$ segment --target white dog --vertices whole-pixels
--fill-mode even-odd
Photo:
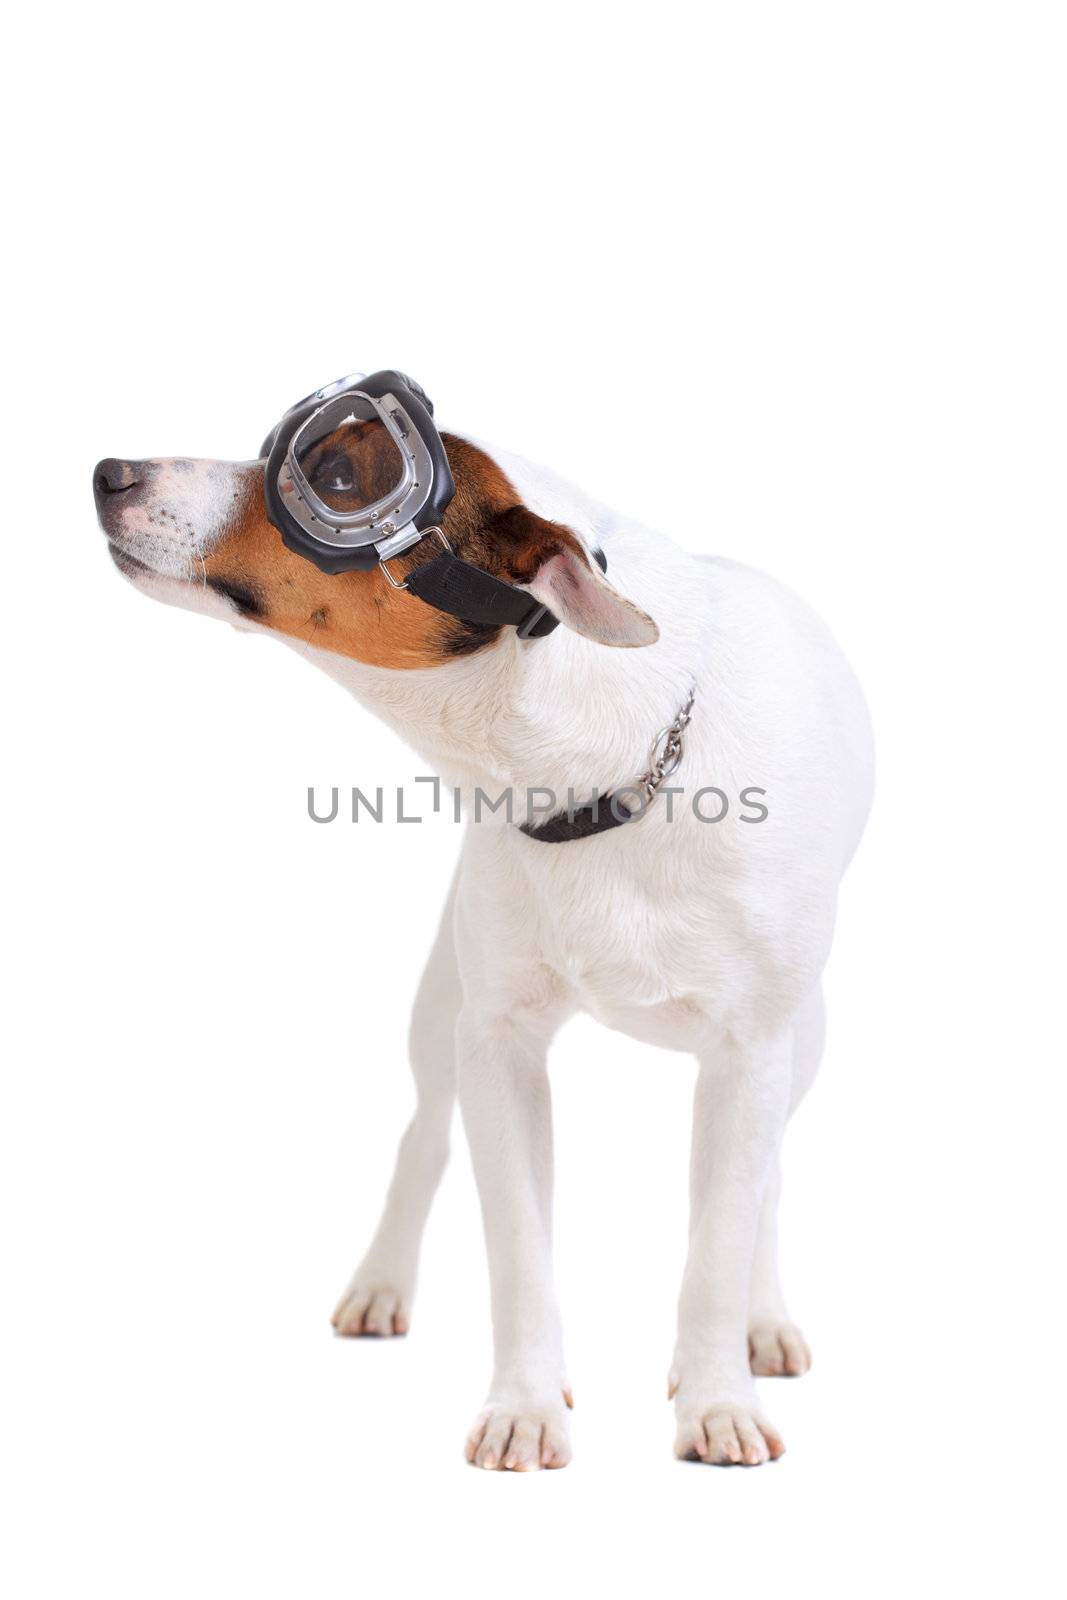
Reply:
[[[838,883],[862,832],[873,780],[869,722],[854,678],[823,626],[801,602],[769,578],[728,561],[696,558],[522,460],[444,435],[456,491],[442,527],[457,554],[534,596],[564,624],[548,637],[520,639],[514,628],[458,621],[394,586],[378,568],[329,576],[284,546],[264,507],[264,462],[102,461],[94,478],[99,514],[118,568],[146,594],[299,642],[302,652],[397,729],[472,806],[474,795],[549,789],[565,803],[633,787],[647,772],[653,739],[676,723],[668,755],[683,751],[669,785],[626,825],[556,843],[526,833],[500,809],[467,827],[459,869],[415,1004],[410,1052],[419,1095],[377,1231],[333,1317],[342,1335],[405,1333],[409,1324],[421,1236],[446,1156],[457,1091],[482,1202],[491,1280],[495,1360],[487,1398],[467,1441],[467,1458],[483,1467],[525,1470],[568,1462],[568,1389],[551,1261],[552,1161],[547,1051],[560,1022],[579,1009],[636,1038],[697,1056],[689,1243],[669,1385],[677,1408],[676,1454],[718,1463],[761,1464],[785,1448],[758,1402],[752,1374],[802,1374],[810,1353],[784,1307],[775,1259],[779,1147],[787,1118],[813,1080],[823,1043],[821,975],[830,948]],[[433,554],[426,539],[391,564],[400,579]],[[606,577],[589,552],[607,556]]]

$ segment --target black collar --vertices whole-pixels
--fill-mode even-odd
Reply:
[[[520,825],[520,831],[533,840],[552,844],[582,840],[639,819],[651,804],[665,780],[673,775],[682,761],[684,750],[684,733],[691,719],[697,689],[694,681],[674,720],[657,735],[651,747],[649,767],[638,779],[615,792],[600,796],[594,789],[594,797],[588,804],[558,813],[539,824],[527,823]]]
[[[642,814],[641,810],[631,810],[621,795],[610,794],[599,797],[590,803],[567,812],[561,812],[536,825],[528,823],[520,825],[520,831],[533,840],[553,844],[581,840],[618,827],[634,820]]]

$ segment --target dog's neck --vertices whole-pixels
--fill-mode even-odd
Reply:
[[[533,512],[573,528],[589,545],[605,549],[611,580],[653,616],[660,629],[659,643],[639,649],[608,648],[561,627],[542,640],[520,641],[509,627],[492,646],[448,665],[413,671],[384,670],[320,650],[308,657],[391,725],[447,782],[464,790],[548,787],[563,798],[571,787],[578,796],[632,782],[645,767],[651,739],[673,718],[700,668],[701,565],[667,539],[615,514],[552,475],[514,456],[490,451]]]

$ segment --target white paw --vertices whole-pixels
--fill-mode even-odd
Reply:
[[[777,1458],[784,1453],[785,1445],[777,1431],[747,1398],[735,1401],[721,1400],[679,1402],[677,1409],[678,1430],[674,1447],[675,1455],[684,1460],[699,1460],[710,1464],[756,1466]]]
[[[507,1404],[490,1402],[477,1418],[466,1441],[465,1453],[468,1462],[488,1470],[531,1471],[563,1467],[572,1459],[564,1404],[550,1401],[546,1404]]]
[[[812,1362],[810,1350],[799,1328],[785,1320],[768,1320],[755,1323],[750,1327],[748,1336],[751,1373],[761,1376],[801,1376],[810,1369]]]
[[[332,1324],[336,1332],[343,1336],[387,1336],[407,1334],[410,1323],[411,1290],[394,1286],[387,1274],[377,1275],[360,1268],[346,1289],[332,1316]]]

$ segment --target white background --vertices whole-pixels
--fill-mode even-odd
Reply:
[[[8,49],[5,145],[15,168],[8,213],[5,654],[9,1043],[3,1085],[3,1563],[11,1596],[545,1594],[1050,1592],[1065,1330],[1058,1287],[1064,1102],[1061,764],[1065,385],[1063,11],[1030,4],[559,5],[60,7]],[[816,1353],[811,1376],[762,1388],[790,1449],[779,1465],[745,1473],[676,1465],[664,1389],[684,1242],[689,1063],[575,1022],[556,1048],[559,1278],[576,1399],[572,1467],[520,1478],[468,1470],[460,1446],[489,1374],[489,1310],[476,1204],[462,1136],[431,1222],[412,1335],[391,1343],[334,1341],[327,1318],[372,1226],[410,1100],[403,1046],[407,1012],[459,841],[451,825],[316,828],[305,818],[306,785],[400,783],[416,760],[335,687],[271,644],[144,601],[116,577],[94,521],[89,474],[102,454],[248,456],[285,405],[340,372],[406,368],[431,390],[443,421],[541,459],[690,545],[763,565],[807,595],[835,628],[869,693],[881,757],[878,807],[842,899],[824,1074],[788,1141],[784,1237],[787,1286]]]

